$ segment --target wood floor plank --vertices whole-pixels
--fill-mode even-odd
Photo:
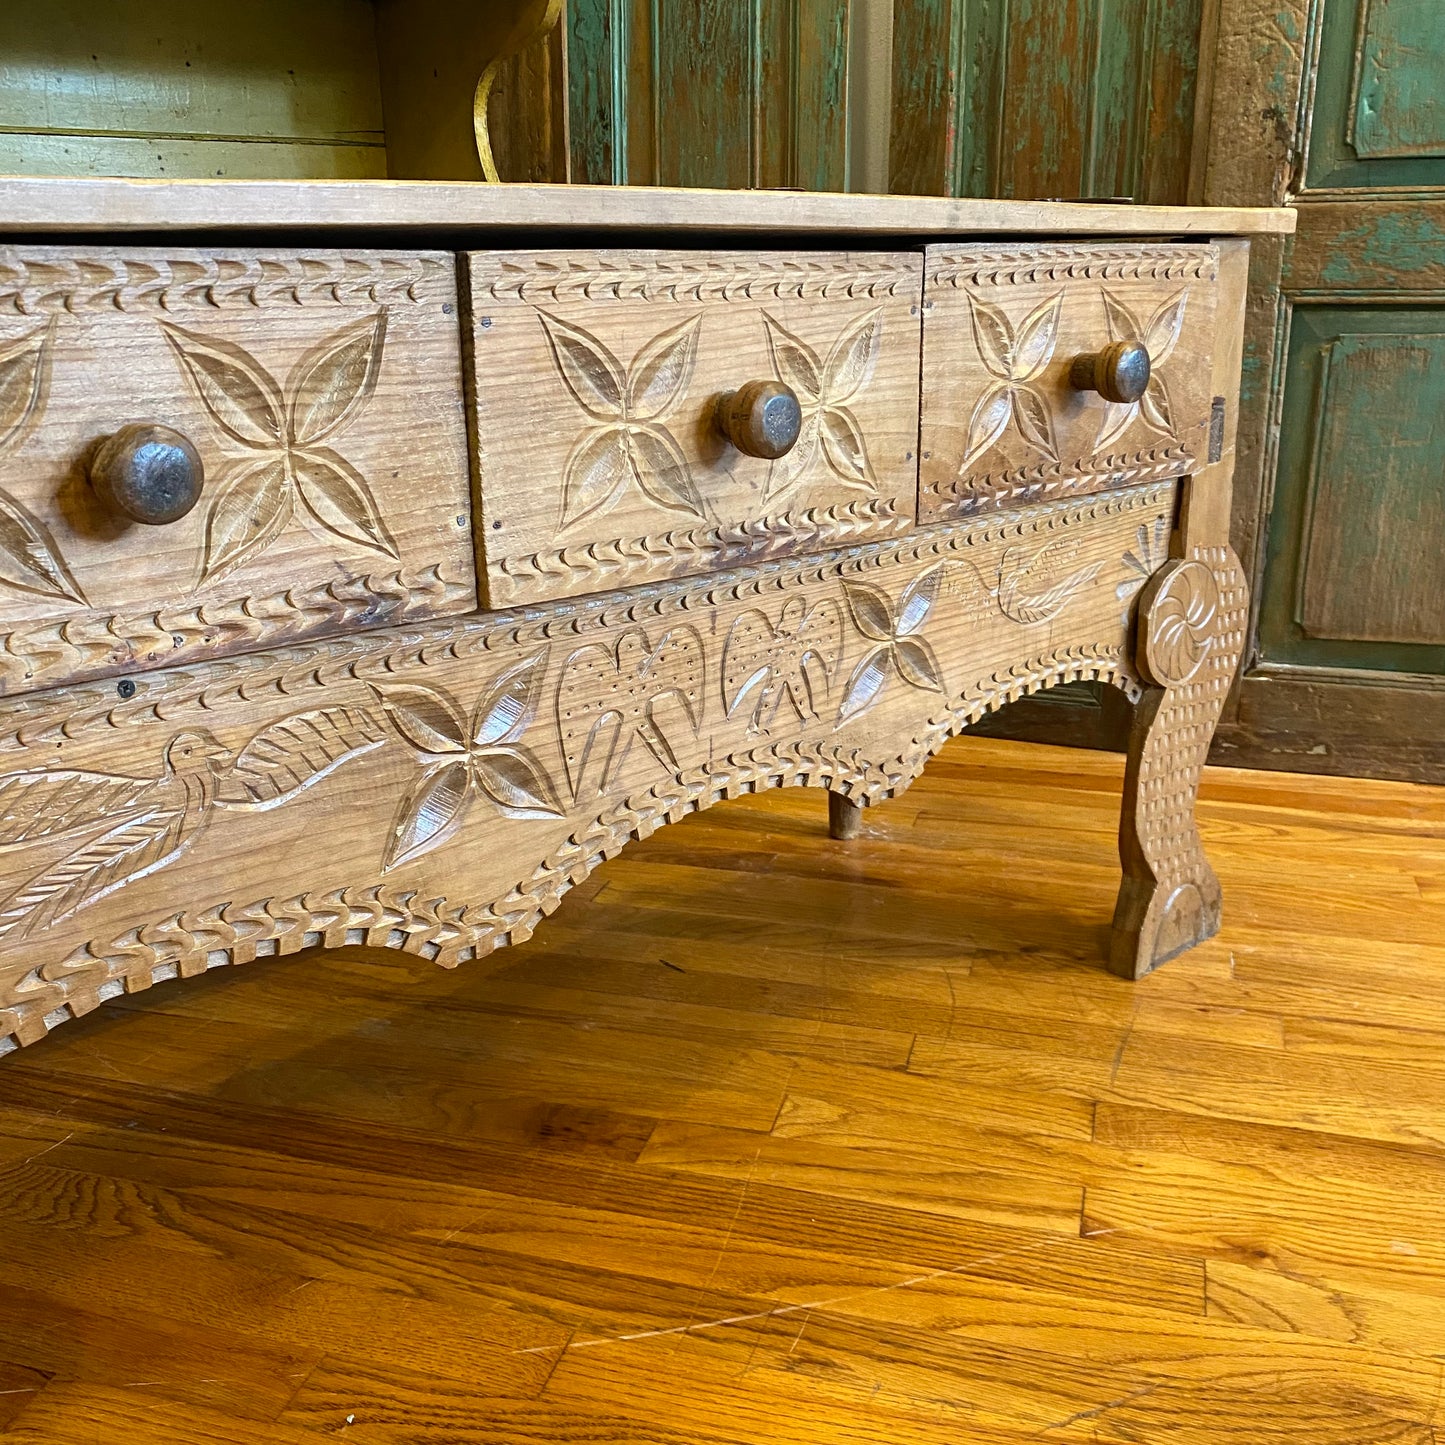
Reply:
[[[452,972],[376,949],[275,958],[115,1000],[0,1065],[0,1441],[31,1445],[306,1445],[333,1439],[395,1445],[1037,1445],[1434,1445],[1445,1424],[1445,792],[1412,785],[1217,771],[1206,775],[1199,822],[1227,892],[1222,935],[1133,986],[1104,969],[1122,763],[1117,757],[965,737],[947,746],[908,795],[867,812],[859,839],[831,840],[821,793],[786,789],[726,803],[630,847],[572,892],[530,945]]]

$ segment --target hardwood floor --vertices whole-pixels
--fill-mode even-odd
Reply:
[[[796,789],[724,805],[634,846],[575,891],[531,943],[453,972],[378,951],[271,959],[115,1002],[0,1064],[0,1440],[31,1445],[305,1445],[338,1438],[367,1445],[896,1445],[985,1445],[1044,1440],[1122,1445],[1425,1445],[1445,1435],[1445,791],[1404,784],[1211,771],[1201,825],[1226,891],[1225,933],[1136,986],[1104,971],[1121,760],[973,737],[950,745],[908,796],[867,813],[856,842],[830,841],[824,795]]]

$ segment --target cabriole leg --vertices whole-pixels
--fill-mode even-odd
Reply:
[[[1140,597],[1135,661],[1147,687],[1136,708],[1128,755],[1120,833],[1123,879],[1113,923],[1111,968],[1125,977],[1137,978],[1219,930],[1221,897],[1220,885],[1204,853],[1195,820],[1196,795],[1212,737],[1240,657],[1247,597],[1237,560],[1227,547],[1197,547],[1189,558],[1170,561],[1149,581]]]

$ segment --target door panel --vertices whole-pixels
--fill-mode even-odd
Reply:
[[[1324,7],[1320,36],[1319,69],[1309,134],[1308,188],[1358,188],[1439,184],[1439,161],[1445,157],[1445,23],[1438,0],[1359,0],[1358,5],[1332,4]]]
[[[1214,204],[1298,203],[1299,229],[1285,245],[1256,247],[1236,480],[1234,539],[1253,575],[1257,612],[1236,701],[1227,712],[1215,745],[1220,760],[1259,766],[1445,781],[1445,546],[1445,119],[1445,19],[1437,0],[1221,0],[1204,201]]]
[[[1429,308],[1300,305],[1293,313],[1281,424],[1280,462],[1259,629],[1260,660],[1314,666],[1431,673],[1445,672],[1445,408],[1445,312]]]

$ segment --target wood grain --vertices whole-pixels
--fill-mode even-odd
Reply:
[[[104,683],[18,697],[0,711],[0,1052],[119,992],[318,941],[387,944],[452,965],[526,939],[566,891],[628,842],[727,795],[790,784],[820,787],[869,803],[904,791],[946,739],[976,717],[1026,692],[1087,676],[1139,694],[1132,602],[1145,580],[1134,554],[1139,538],[1168,530],[1178,484],[1168,480],[1074,503],[1041,504],[869,544],[577,600],[351,635],[138,677],[129,696]],[[1150,776],[1171,802],[1147,833],[1151,847],[1195,859],[1188,813],[1199,728],[1179,734],[1173,717],[1159,728]],[[1188,641],[1222,668],[1230,653],[1213,635],[1228,611],[1194,619]],[[1152,636],[1146,656],[1162,682],[1164,663]],[[291,839],[271,862],[260,840]]]
[[[921,259],[911,253],[554,251],[468,254],[468,330],[479,526],[490,606],[503,607],[601,591],[905,533],[912,525],[917,472]],[[794,392],[802,425],[792,449],[772,461],[744,454],[723,435],[714,417],[721,398],[756,380],[779,383]]]
[[[1438,977],[1445,870],[1445,811],[1435,789],[1210,770],[1200,824],[1232,905],[1223,936],[1130,988],[1105,973],[1081,917],[1103,918],[1116,875],[1108,863],[1122,765],[1107,755],[961,738],[903,798],[871,811],[861,838],[832,843],[817,793],[777,792],[728,805],[621,853],[561,908],[530,949],[451,973],[374,949],[278,958],[109,1003],[0,1070],[0,1439],[33,1444],[305,1445],[341,1434],[384,1443],[706,1445],[1062,1440],[1119,1445],[1258,1445],[1264,1440],[1428,1442],[1437,1428],[1445,1269],[1435,1225],[1445,1188]],[[1075,871],[1061,908],[1059,858]]]
[[[1207,463],[1218,251],[1214,246],[1134,245],[1060,247],[1025,243],[1016,245],[936,246],[927,250],[919,514],[923,521],[1016,505],[1024,501],[1103,490],[1129,480],[1184,475]],[[1071,362],[1117,342],[1141,343],[1150,354],[1149,388],[1138,402],[1117,403],[1070,385]]]
[[[439,253],[12,247],[0,251],[0,639],[0,694],[141,670],[390,621],[470,609],[474,598],[454,263]],[[96,446],[125,426],[160,422],[189,439],[205,472],[200,503],[178,521],[140,526],[106,506],[86,474]]]
[[[1288,234],[1295,229],[1295,210],[1239,207],[1194,208],[814,193],[733,192],[688,188],[539,185],[482,186],[441,181],[391,180],[379,186],[362,182],[148,181],[101,178],[44,179],[20,176],[0,178],[0,225],[10,234],[231,229],[244,224],[280,230],[310,230],[328,224],[435,233],[439,227],[515,227],[542,232],[641,232],[664,227],[678,233],[778,236],[827,232],[835,237],[1041,234],[1058,236]]]

